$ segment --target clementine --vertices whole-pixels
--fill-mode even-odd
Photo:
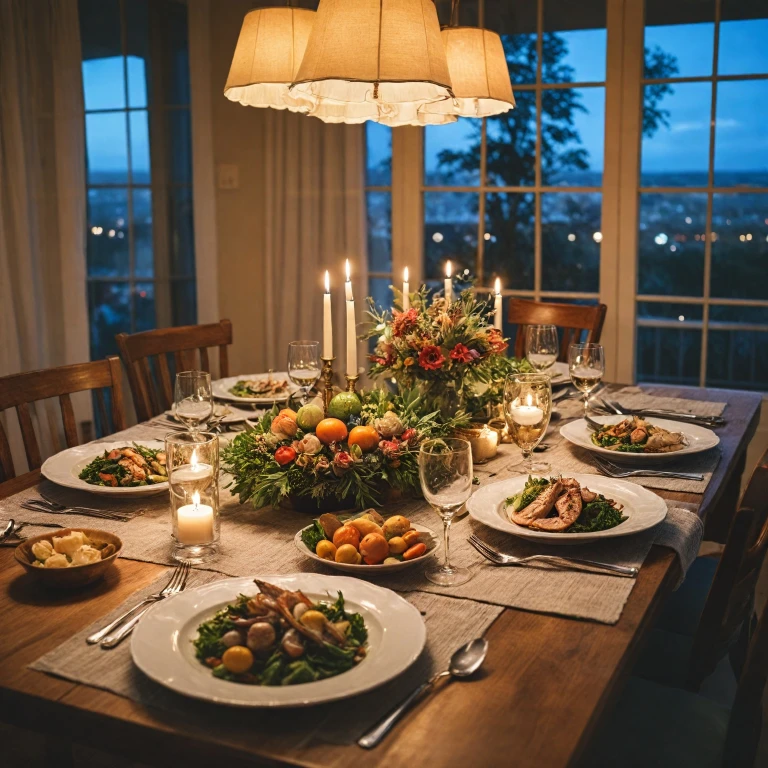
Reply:
[[[354,445],[358,445],[363,452],[375,449],[380,440],[380,436],[374,427],[370,426],[355,426],[349,434],[348,442],[350,446]]]
[[[348,431],[346,426],[341,420],[334,418],[326,418],[319,422],[315,429],[315,433],[317,437],[322,443],[327,444],[343,441],[347,437]]]

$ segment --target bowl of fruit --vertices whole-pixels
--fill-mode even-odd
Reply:
[[[372,574],[394,572],[408,568],[432,555],[439,549],[440,540],[430,529],[412,523],[403,515],[395,515],[385,519],[374,509],[368,509],[353,516],[344,516],[328,513],[321,515],[310,525],[298,531],[294,539],[295,545],[305,555],[340,571]]]

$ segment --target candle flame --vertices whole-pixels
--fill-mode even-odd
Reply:
[[[409,270],[407,266],[404,269],[403,278],[404,282],[408,282],[409,280]]]
[[[501,285],[500,278],[497,277],[495,280],[495,293],[497,296],[501,294]]]
[[[533,404],[533,402],[531,393],[528,393],[527,397],[526,398],[526,405],[530,408]]]
[[[198,459],[196,451],[196,449],[193,449],[190,460],[190,464],[193,468],[197,467],[198,463]]]
[[[350,282],[351,278],[350,264],[348,258],[345,263],[346,279],[347,282]]]
[[[195,508],[199,507],[200,501],[200,495],[198,491],[196,490],[193,494],[193,503]]]
[[[446,263],[446,267],[445,272],[446,278],[451,278],[452,276],[452,264],[450,260],[449,259]]]
[[[330,293],[330,285],[329,272],[327,269],[325,272],[325,293]]]

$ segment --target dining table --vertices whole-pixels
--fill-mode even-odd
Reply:
[[[432,694],[420,701],[377,748],[365,751],[355,744],[335,744],[303,737],[304,725],[318,716],[313,708],[271,709],[239,709],[221,706],[214,717],[194,707],[182,713],[151,708],[104,690],[51,676],[27,666],[152,583],[167,570],[165,566],[121,558],[100,583],[77,592],[44,592],[15,564],[13,548],[0,548],[0,720],[41,733],[59,742],[79,742],[147,764],[203,765],[380,766],[427,763],[432,766],[577,766],[604,714],[612,707],[655,619],[680,576],[680,563],[672,550],[654,544],[646,558],[618,622],[609,624],[505,607],[486,633],[490,648],[483,668],[471,678],[457,683],[443,679]],[[747,448],[758,426],[761,396],[750,392],[654,385],[642,387],[648,394],[727,403],[725,426],[719,428],[721,458],[703,494],[656,490],[663,498],[695,504],[706,525],[706,538],[723,542],[738,499]],[[39,471],[0,484],[0,500],[40,483]]]

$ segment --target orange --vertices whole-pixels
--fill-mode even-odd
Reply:
[[[333,539],[333,544],[338,548],[345,544],[350,544],[356,549],[358,548],[360,541],[360,533],[356,528],[350,525],[343,525],[334,532]]]
[[[319,422],[315,430],[316,435],[322,443],[327,444],[343,441],[347,437],[348,431],[346,426],[341,420],[334,418],[326,418]]]
[[[364,560],[368,564],[374,564],[381,563],[389,554],[389,545],[383,535],[375,533],[370,533],[364,537],[360,543],[359,550]]]
[[[373,450],[379,444],[380,437],[376,429],[371,426],[355,426],[349,434],[348,442],[350,446],[354,445],[358,445],[363,452]]]

